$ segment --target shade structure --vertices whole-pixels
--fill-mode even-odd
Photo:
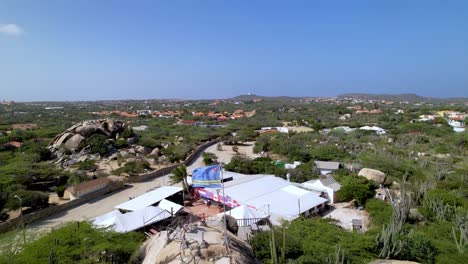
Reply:
[[[117,210],[115,210],[101,216],[95,218],[92,222],[95,226],[104,227],[108,227],[114,231],[123,233],[133,231],[142,228],[146,226],[171,217],[171,214],[167,211],[158,207],[150,206],[145,208],[128,213],[122,214]]]
[[[251,219],[253,218],[260,219],[268,217],[267,213],[266,213],[262,211],[245,205],[241,205],[241,206],[235,208],[231,210],[226,212],[226,214],[231,216],[238,220],[243,219]]]
[[[133,199],[118,205],[113,208],[129,211],[134,211],[142,209],[155,204],[166,198],[184,190],[180,187],[172,186],[163,186],[137,197]]]
[[[167,212],[171,212],[174,214],[181,210],[183,207],[183,206],[165,199],[164,199],[159,202],[158,207],[167,211]]]

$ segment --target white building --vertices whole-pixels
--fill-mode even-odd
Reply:
[[[375,126],[364,126],[360,128],[361,130],[374,131],[379,135],[385,134],[386,132],[386,130],[382,128]]]
[[[281,178],[271,175],[246,175],[229,172],[224,172],[224,178],[232,178],[233,180],[224,183],[224,188],[225,198],[223,198],[221,189],[212,188],[198,189],[201,196],[218,202],[223,203],[232,208],[238,207],[244,205],[268,215],[271,222],[276,225],[280,224],[282,220],[293,220],[301,215],[308,216],[318,212],[322,208],[327,201],[318,194],[298,187],[291,183]]]
[[[341,186],[334,178],[328,175],[329,176],[322,177],[302,183],[302,187],[308,190],[321,192],[325,192],[329,203],[332,204],[334,203],[336,197],[336,193],[340,190]]]
[[[340,168],[340,164],[339,162],[323,161],[314,161],[314,170],[316,170],[322,175],[326,175]]]

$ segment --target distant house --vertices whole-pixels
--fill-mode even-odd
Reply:
[[[222,115],[218,117],[217,120],[217,121],[224,122],[222,121],[227,121],[228,119],[228,118]]]
[[[204,116],[204,113],[202,112],[192,112],[192,115],[198,117]]]
[[[19,148],[21,147],[23,143],[22,142],[14,141],[10,141],[12,142],[8,142],[3,145],[3,146],[8,147],[12,147]]]
[[[193,120],[181,120],[179,123],[179,124],[184,125],[194,125],[197,123]]]
[[[338,162],[324,161],[314,161],[314,169],[322,175],[325,175],[330,173],[335,170],[339,169],[341,166],[342,165]]]
[[[327,196],[324,198],[327,198],[330,204],[333,204],[335,200],[336,196],[336,192],[337,192],[341,189],[341,185],[330,175],[325,175],[327,176],[322,176],[318,179],[308,181],[301,184],[303,188],[313,191],[323,192]]]
[[[286,127],[262,127],[259,132],[260,134],[272,132],[289,133],[289,129]]]
[[[386,130],[382,128],[375,126],[364,126],[359,128],[360,130],[375,131],[378,135],[382,135],[386,133]]]
[[[150,110],[137,110],[137,115],[142,116],[148,116],[152,115],[152,111]]]
[[[12,129],[23,130],[32,130],[38,128],[37,124],[33,123],[27,123],[23,124],[12,124]]]

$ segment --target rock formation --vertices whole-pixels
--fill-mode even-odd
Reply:
[[[360,170],[358,174],[360,176],[362,176],[370,180],[374,181],[379,184],[383,184],[385,182],[386,176],[384,172],[377,170],[368,168],[364,168]]]
[[[55,137],[49,145],[49,149],[57,151],[57,150],[64,149],[71,151],[75,151],[79,149],[80,143],[85,139],[90,137],[95,134],[100,134],[104,135],[109,138],[115,138],[118,134],[123,132],[125,128],[125,124],[121,120],[105,119],[99,120],[91,120],[80,122],[74,125]]]

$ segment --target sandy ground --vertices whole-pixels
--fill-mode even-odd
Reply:
[[[94,200],[72,209],[65,212],[58,213],[49,217],[30,224],[27,228],[26,232],[35,233],[41,233],[51,229],[56,228],[70,221],[77,221],[88,220],[113,210],[116,205],[129,200],[129,197],[135,197],[143,194],[152,188],[159,186],[164,186],[171,185],[170,180],[170,175],[167,175],[147,182],[133,183],[127,188],[121,190],[107,195],[99,199]],[[232,150],[232,146],[224,146],[222,151],[217,150],[217,146],[215,145],[208,148],[205,152],[211,152],[216,154],[221,162],[228,163],[235,154]],[[247,146],[239,146],[239,153],[251,157],[255,157],[260,156],[252,152],[254,142],[249,142]],[[202,157],[200,156],[192,165],[188,167],[188,172],[190,173],[196,168],[204,166]]]
[[[222,143],[222,149],[220,152],[217,148],[217,145],[210,146],[205,152],[214,153],[218,157],[218,161],[226,164],[230,162],[231,158],[236,155],[241,155],[246,156],[252,158],[260,157],[260,155],[253,153],[253,147],[255,142],[246,142],[244,146],[238,146],[238,153],[236,153],[232,150],[232,146],[227,146]],[[199,167],[205,166],[201,157],[199,157],[192,165],[188,166],[187,170],[189,174],[193,172],[193,170]]]
[[[349,204],[347,203],[337,203],[333,205],[336,208],[323,217],[326,218],[332,218],[338,220],[338,224],[345,229],[352,230],[352,219],[361,219],[363,222],[363,230],[366,231],[369,224],[369,217],[367,212],[363,210],[358,210],[351,207],[347,208]]]

